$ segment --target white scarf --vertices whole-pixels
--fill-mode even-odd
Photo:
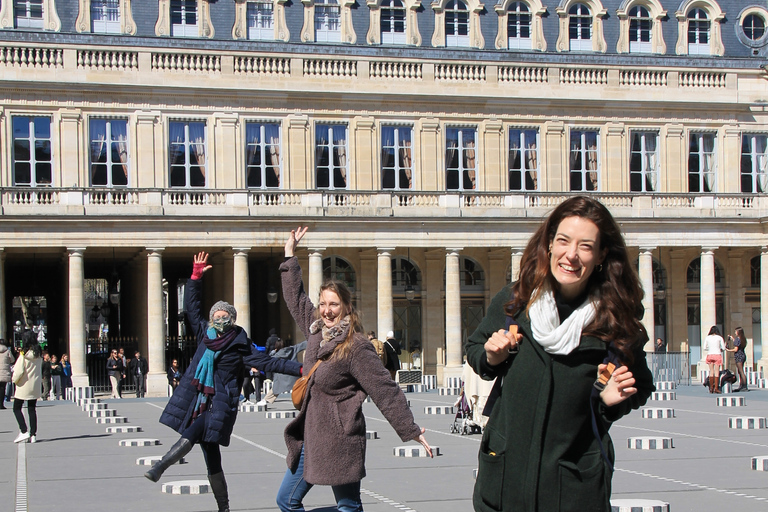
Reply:
[[[533,337],[544,349],[547,353],[559,355],[567,355],[579,346],[583,328],[595,318],[597,301],[587,300],[576,309],[564,322],[560,323],[553,291],[547,287],[531,306],[529,312]]]

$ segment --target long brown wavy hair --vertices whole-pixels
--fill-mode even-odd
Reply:
[[[630,365],[633,361],[633,349],[642,342],[647,334],[640,320],[644,310],[642,305],[643,291],[634,268],[629,260],[625,243],[619,227],[606,207],[594,199],[582,196],[567,199],[557,207],[531,238],[522,256],[519,278],[513,287],[514,297],[505,307],[507,315],[513,315],[522,310],[527,314],[531,305],[543,292],[547,283],[553,291],[559,287],[551,272],[549,249],[561,222],[568,217],[579,217],[592,221],[599,229],[599,252],[605,254],[601,271],[599,266],[595,267],[587,284],[588,296],[599,300],[594,320],[584,328],[583,334],[594,336],[608,343],[612,342],[621,353],[623,361]]]
[[[348,357],[351,351],[354,334],[363,332],[363,327],[358,314],[352,302],[352,295],[349,289],[343,282],[335,280],[327,280],[320,288],[319,297],[322,297],[322,293],[327,290],[337,294],[341,302],[342,310],[340,317],[342,320],[345,316],[349,316],[349,327],[345,341],[338,345],[334,352],[332,357],[341,359]],[[316,319],[321,319],[319,306],[315,312]]]

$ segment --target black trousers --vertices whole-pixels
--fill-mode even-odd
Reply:
[[[144,397],[145,393],[145,375],[135,375],[133,376],[136,389],[136,397]]]
[[[27,404],[27,409],[29,420],[29,431],[30,435],[36,435],[37,428],[36,399],[32,400],[26,400],[14,399],[13,409],[19,428],[20,432],[24,433],[27,432],[27,425],[22,411],[22,407],[25,401]]]
[[[205,433],[206,416],[208,415],[208,410],[195,419],[183,432],[182,437],[187,439],[194,444],[199,444],[203,452],[209,475],[214,475],[223,472],[222,468],[220,447],[217,443],[205,442],[201,441]]]

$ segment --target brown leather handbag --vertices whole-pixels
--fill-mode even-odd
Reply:
[[[301,410],[308,384],[310,378],[322,361],[321,359],[318,359],[307,375],[301,377],[295,382],[291,392],[291,396],[294,407],[298,410]]]

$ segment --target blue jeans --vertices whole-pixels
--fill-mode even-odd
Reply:
[[[282,512],[301,512],[305,511],[302,501],[313,485],[308,483],[303,479],[304,461],[303,447],[296,472],[287,470],[277,495],[276,502]],[[337,504],[337,511],[342,512],[362,512],[363,508],[360,496],[360,481],[352,483],[334,486],[332,488]]]

